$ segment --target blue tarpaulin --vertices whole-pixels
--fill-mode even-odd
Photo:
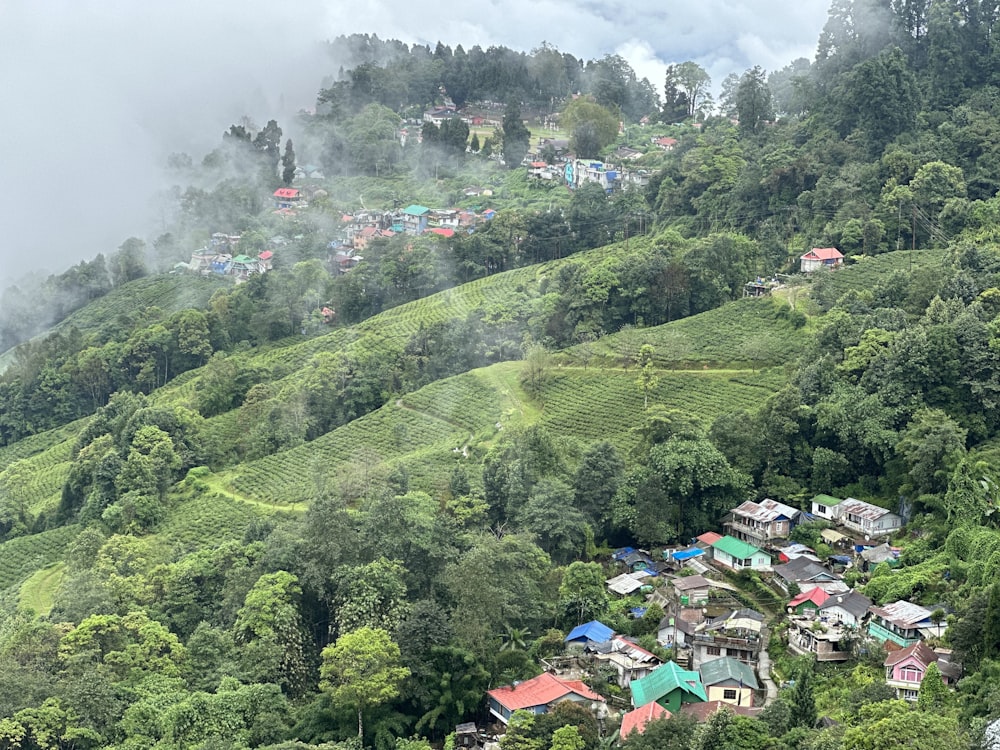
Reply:
[[[629,555],[635,552],[635,549],[631,547],[625,547],[618,549],[613,553],[612,558],[615,560],[620,561]]]
[[[565,642],[587,642],[602,643],[610,640],[614,632],[611,628],[596,620],[575,627],[565,638]]]
[[[697,548],[688,548],[690,549],[676,551],[672,553],[672,558],[677,561],[683,561],[704,555],[704,550]]]

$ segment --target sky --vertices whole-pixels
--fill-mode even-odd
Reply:
[[[421,6],[402,0],[296,0],[292,3],[237,0],[0,0],[0,130],[5,144],[0,154],[0,177],[7,197],[0,205],[0,290],[29,273],[57,273],[82,260],[113,251],[130,235],[152,241],[164,229],[163,194],[171,186],[163,168],[169,153],[186,152],[198,160],[220,142],[222,132],[245,115],[260,126],[273,117],[288,131],[294,112],[312,106],[323,79],[352,62],[329,59],[321,42],[343,33],[371,33],[409,43],[502,45],[527,51],[545,41],[584,60],[618,52],[660,90],[666,63],[695,60],[711,74],[716,88],[728,72],[740,72],[756,64],[773,71],[798,57],[811,58],[829,6],[825,0],[719,0],[647,2],[632,0],[441,0]]]

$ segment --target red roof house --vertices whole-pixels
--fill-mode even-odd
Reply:
[[[661,137],[659,138],[654,138],[653,143],[661,148],[665,150],[672,150],[678,143],[677,139],[670,137]]]
[[[696,537],[696,541],[708,546],[710,546],[721,539],[722,535],[715,532],[707,532]]]
[[[278,209],[289,208],[300,200],[300,192],[298,189],[284,187],[286,188],[279,188],[274,191],[273,195]]]
[[[787,607],[788,611],[798,614],[803,614],[805,609],[811,609],[815,611],[830,598],[830,595],[824,590],[818,586],[807,591],[803,592],[792,598]]]
[[[664,708],[655,700],[641,707],[628,712],[623,715],[619,735],[621,739],[625,739],[631,732],[643,733],[648,723],[661,718],[669,719],[673,716],[670,711]]]
[[[579,680],[563,680],[549,673],[544,673],[532,679],[488,691],[487,695],[490,713],[506,724],[514,711],[525,709],[537,714],[546,712],[554,704],[567,700],[583,703],[605,700]]]
[[[834,268],[842,265],[844,256],[840,251],[835,248],[814,248],[800,257],[800,270],[804,273],[809,273],[824,268]]]

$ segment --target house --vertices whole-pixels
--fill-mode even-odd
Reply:
[[[409,234],[421,234],[426,228],[430,212],[430,208],[414,204],[403,209],[401,219],[402,230]]]
[[[651,139],[652,143],[662,149],[668,151],[673,150],[678,143],[677,139],[669,137],[656,137]]]
[[[696,606],[703,606],[708,603],[709,596],[710,582],[701,575],[676,577],[671,583],[681,607]]]
[[[690,547],[690,548],[678,550],[664,551],[666,557],[669,553],[669,558],[676,566],[681,567],[691,563],[698,558],[704,557],[706,554],[704,550],[697,547]]]
[[[862,570],[866,572],[872,569],[876,566],[882,563],[886,563],[892,568],[899,566],[899,555],[900,549],[892,547],[886,543],[877,546],[864,549],[860,552]]]
[[[641,151],[622,145],[617,148],[614,152],[614,158],[620,161],[632,161],[640,158],[645,154]]]
[[[228,273],[234,276],[239,280],[244,280],[248,279],[250,275],[258,271],[258,264],[256,260],[245,255],[241,254],[232,258],[229,267]]]
[[[564,169],[564,174],[567,185],[574,189],[588,183],[594,183],[599,185],[607,192],[611,192],[620,185],[621,176],[619,171],[612,166],[599,161],[577,159],[567,163]]]
[[[701,609],[693,608],[686,608],[673,615],[666,615],[658,625],[657,642],[668,647],[685,647],[689,646],[699,623],[704,622],[705,617]]]
[[[694,542],[696,547],[705,551],[707,559],[712,559],[713,550],[712,545],[717,541],[721,539],[722,535],[715,532],[705,532],[695,538]]]
[[[714,562],[735,570],[751,569],[760,570],[769,570],[772,562],[770,556],[755,546],[729,536],[723,536],[712,544]]]
[[[754,706],[754,691],[759,687],[753,669],[745,663],[728,657],[721,657],[702,663],[698,670],[709,701],[717,700],[739,706]]]
[[[834,248],[812,248],[811,250],[800,257],[800,269],[802,273],[810,273],[823,268],[834,268],[842,265],[844,257],[842,253]]]
[[[805,558],[817,563],[821,562],[819,557],[815,554],[815,550],[801,543],[790,543],[776,549],[780,563],[786,563],[794,559],[801,558]]]
[[[830,597],[823,589],[816,587],[808,591],[800,593],[791,599],[786,608],[786,611],[791,614],[807,616],[814,616],[818,611],[820,606],[826,602]]]
[[[641,707],[655,701],[672,712],[677,712],[683,703],[700,702],[708,700],[698,672],[684,670],[672,660],[652,671],[646,678],[634,681],[631,685],[633,706]]]
[[[947,626],[943,619],[937,622],[932,619],[933,613],[928,609],[905,600],[901,600],[881,607],[874,606],[870,607],[871,620],[868,624],[868,632],[870,636],[881,643],[891,642],[902,648],[910,646],[925,638],[941,636]]]
[[[274,253],[270,250],[265,250],[257,255],[258,263],[258,268],[261,273],[263,273],[271,270],[272,268]]]
[[[549,169],[549,165],[543,161],[532,161],[528,166],[528,175],[529,179],[534,179],[538,180],[545,179],[552,179],[554,173]]]
[[[842,583],[837,575],[816,562],[805,557],[797,557],[784,564],[778,565],[773,567],[774,580],[786,593],[790,593],[793,583],[801,590],[806,590],[820,586],[825,590],[830,589],[847,591],[847,586]]]
[[[819,518],[830,521],[834,521],[839,517],[838,508],[842,500],[832,496],[824,494],[819,494],[811,500],[811,514]]]
[[[811,655],[818,661],[845,661],[851,658],[857,629],[838,622],[825,622],[810,613],[804,616],[796,615],[790,616],[787,620],[788,629],[787,634],[789,650],[798,654]]]
[[[727,656],[749,664],[755,664],[760,651],[764,617],[761,613],[748,609],[735,610],[724,616],[710,619],[700,623],[696,626],[692,635],[687,639],[692,651],[692,666],[697,669],[699,665],[712,659]]]
[[[301,195],[299,189],[284,187],[274,191],[273,196],[275,200],[275,206],[279,209],[290,209],[299,203],[301,199]]]
[[[684,704],[681,708],[680,714],[691,717],[699,724],[707,723],[720,709],[736,715],[751,717],[758,717],[764,708],[757,707],[738,706],[720,701],[712,701],[708,702]]]
[[[588,650],[593,652],[594,659],[610,666],[617,674],[617,685],[623,689],[629,686],[632,682],[646,677],[662,663],[656,655],[644,649],[623,636],[615,636],[605,642],[588,645]]]
[[[644,570],[635,572],[622,574],[613,578],[606,580],[606,584],[609,590],[619,595],[626,596],[639,590],[644,586],[643,580],[652,576],[649,572]]]
[[[603,643],[609,641],[614,634],[613,629],[595,620],[590,622],[576,626],[565,638],[563,642],[570,643],[581,643],[585,645],[589,643]]]
[[[846,528],[862,534],[867,538],[888,535],[898,531],[903,525],[903,521],[900,516],[884,508],[853,498],[848,498],[841,502],[838,508],[839,523]]]
[[[634,571],[647,570],[653,565],[654,561],[652,557],[647,553],[641,550],[633,550],[620,559],[620,562],[624,563],[630,570]]]
[[[630,734],[634,732],[641,734],[645,731],[646,725],[652,721],[672,718],[671,712],[664,708],[658,703],[654,701],[628,712],[623,715],[619,732],[619,737],[623,740]]]
[[[724,523],[724,527],[730,536],[758,546],[766,546],[776,539],[786,539],[801,515],[799,510],[770,499],[766,499],[759,502],[747,501],[731,511],[731,518]]]
[[[505,725],[515,710],[527,710],[535,714],[545,713],[557,703],[568,700],[580,703],[588,703],[605,700],[581,681],[575,680],[563,680],[549,673],[544,673],[532,679],[487,691],[489,712]]]
[[[828,622],[839,623],[849,627],[860,628],[867,619],[872,602],[869,598],[853,590],[844,593],[831,595],[826,601],[819,606],[818,616]]]
[[[961,667],[944,657],[951,657],[947,652],[938,653],[921,640],[905,648],[889,653],[884,661],[886,685],[896,691],[897,698],[915,701],[918,697],[920,685],[930,664],[936,663],[945,684],[951,687],[957,682],[961,675]]]

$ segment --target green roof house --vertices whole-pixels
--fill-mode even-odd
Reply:
[[[712,543],[714,561],[719,563],[735,570],[750,569],[769,569],[772,561],[770,555],[754,546],[727,535]]]
[[[633,705],[638,708],[654,701],[671,712],[677,712],[683,703],[706,702],[706,693],[697,672],[684,670],[673,661],[669,661],[642,678],[631,682]]]
[[[726,702],[734,705],[751,707],[754,703],[754,690],[758,689],[758,682],[753,670],[748,664],[729,657],[722,657],[703,663],[698,669],[709,700]]]
[[[426,230],[430,212],[430,209],[420,205],[414,204],[402,209],[401,222],[403,231],[410,234],[419,234]]]
[[[811,513],[815,516],[830,521],[836,521],[838,514],[838,507],[843,499],[824,494],[819,494],[812,499],[811,504]]]

